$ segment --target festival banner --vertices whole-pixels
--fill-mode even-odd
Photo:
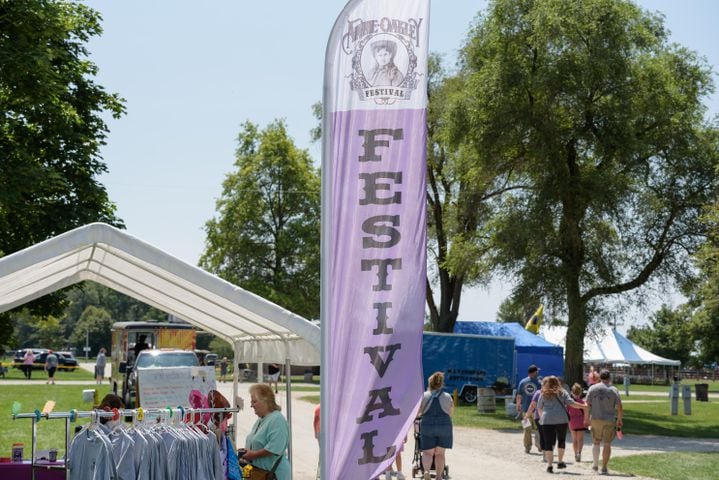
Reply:
[[[426,127],[429,0],[351,0],[337,19],[327,46],[323,105],[322,296],[322,382],[321,405],[322,479],[375,479],[395,458],[413,424],[423,390],[421,351],[426,294]]]

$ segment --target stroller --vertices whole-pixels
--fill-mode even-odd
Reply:
[[[412,478],[421,477],[424,475],[424,469],[421,460],[422,454],[420,446],[420,418],[417,418],[414,423],[414,442],[415,442],[412,467]],[[441,478],[436,471],[435,464],[433,459],[429,474],[436,479],[449,479],[449,468],[446,464]]]

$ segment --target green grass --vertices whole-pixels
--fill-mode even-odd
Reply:
[[[478,413],[476,405],[464,405],[460,404],[455,410],[452,421],[455,426],[459,426],[473,428],[480,428],[498,430],[513,430],[518,431],[522,428],[519,421],[507,416],[505,412],[505,407],[503,402],[497,402],[496,413]]]
[[[619,471],[627,474],[650,477],[660,480],[714,480],[718,478],[719,466],[719,453],[692,453],[677,452],[657,454],[636,455],[612,458],[609,465],[611,471]]]
[[[683,403],[680,398],[679,407],[679,414],[675,416],[670,415],[670,403],[668,398],[660,397],[653,397],[651,402],[643,403],[624,403],[624,434],[659,435],[692,438],[719,438],[719,401],[701,402],[691,401],[691,416],[683,415]],[[630,395],[629,400],[635,400]],[[657,403],[659,399],[663,400]]]
[[[12,419],[11,410],[14,401],[18,401],[21,405],[21,413],[30,413],[37,409],[42,409],[47,400],[54,400],[56,404],[54,411],[68,411],[73,408],[81,410],[90,410],[92,405],[82,402],[82,390],[99,387],[99,398],[110,392],[110,387],[106,384],[101,386],[91,385],[47,385],[43,384],[34,385],[3,385],[0,389],[0,448],[0,456],[8,456],[13,443],[21,442],[25,444],[25,457],[29,459],[30,455],[32,432],[32,421],[28,419]],[[64,455],[65,443],[65,420],[42,420],[38,424],[38,449],[58,448],[59,452],[58,456]],[[88,419],[80,419],[78,424],[86,423]],[[71,430],[75,425],[71,424]]]
[[[94,380],[94,374],[79,367],[74,371],[58,370],[55,375],[55,380],[67,380],[90,381]],[[5,377],[6,380],[26,380],[22,371],[18,369],[12,368],[8,362],[3,363],[3,365],[8,367],[8,372]],[[44,383],[47,379],[47,373],[42,370],[33,370],[32,375],[32,381],[35,381]],[[0,376],[0,383],[1,385],[4,379]]]

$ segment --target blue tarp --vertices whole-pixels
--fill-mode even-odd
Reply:
[[[540,369],[540,376],[554,375],[563,377],[563,347],[555,345],[532,333],[525,330],[523,326],[517,323],[507,323],[472,321],[457,321],[453,332],[457,333],[506,337],[513,337],[515,341],[516,360],[515,365],[516,370],[514,379],[516,384],[526,376],[529,365],[536,364]]]

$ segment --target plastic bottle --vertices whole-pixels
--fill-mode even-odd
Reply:
[[[618,427],[616,431],[616,436],[618,440],[622,440],[623,436],[622,430],[621,427]]]

